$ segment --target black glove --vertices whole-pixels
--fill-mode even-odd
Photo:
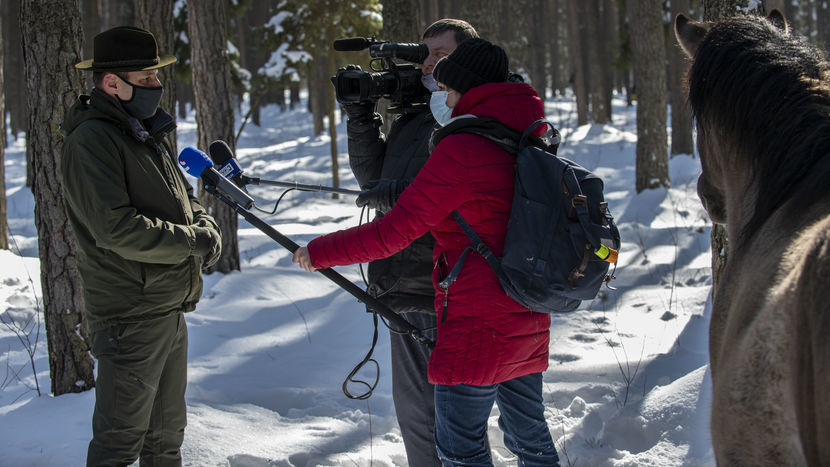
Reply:
[[[390,211],[400,195],[408,184],[400,180],[388,179],[381,179],[379,180],[372,180],[362,187],[362,191],[358,196],[355,202],[358,207],[368,206],[368,207],[382,212],[386,212]]]
[[[205,256],[203,260],[203,268],[209,268],[213,266],[219,259],[221,255],[222,249],[221,243],[221,239],[218,233],[214,230],[210,230],[211,238],[211,245],[210,250]]]
[[[197,224],[191,226],[194,232],[196,242],[196,246],[193,254],[203,258],[202,268],[208,268],[214,265],[218,260],[221,254],[221,238],[215,227],[201,219]]]
[[[370,120],[374,117],[374,113],[376,102],[371,101],[367,102],[359,102],[341,103],[341,107],[344,114],[347,115],[350,120],[359,121]]]

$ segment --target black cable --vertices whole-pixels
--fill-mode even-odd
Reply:
[[[285,195],[289,192],[296,189],[297,188],[289,188],[282,193],[276,202],[274,207],[272,211],[268,212],[268,211],[262,209],[255,205],[254,206],[258,211],[271,215],[275,213],[277,209],[279,204]]]
[[[373,322],[374,326],[373,337],[371,347],[362,361],[357,364],[347,377],[342,386],[343,393],[349,398],[355,400],[363,400],[367,399],[371,396],[379,381],[379,364],[372,357],[378,338],[378,315],[373,312]],[[376,371],[374,384],[370,384],[365,381],[354,379],[355,375],[369,362],[374,363]],[[348,389],[349,383],[355,383],[365,385],[368,389],[366,392],[356,396],[351,393]]]

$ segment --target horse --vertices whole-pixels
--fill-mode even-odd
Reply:
[[[791,465],[830,466],[830,394],[822,392],[830,389],[830,72],[824,53],[790,32],[785,18],[775,10],[768,17],[742,16],[716,22],[697,22],[680,13],[673,24],[678,42],[692,61],[687,77],[688,103],[694,117],[701,165],[697,192],[713,223],[725,224],[728,237],[727,263],[713,294],[712,318],[709,329],[712,384],[711,431],[714,455],[718,465]]]

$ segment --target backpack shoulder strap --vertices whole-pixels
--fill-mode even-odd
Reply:
[[[445,291],[454,283],[460,274],[466,256],[470,251],[474,251],[480,254],[486,260],[497,277],[501,278],[502,273],[501,266],[501,261],[481,239],[456,209],[451,214],[462,230],[468,237],[471,241],[472,245],[466,248],[446,278],[441,281],[438,285]]]
[[[492,141],[510,153],[515,154],[518,152],[518,144],[521,137],[521,133],[508,127],[502,123],[495,119],[483,117],[471,117],[455,119],[447,125],[435,131],[432,136],[428,147],[431,153],[443,138],[452,134],[461,133],[468,133],[477,135],[483,137]]]

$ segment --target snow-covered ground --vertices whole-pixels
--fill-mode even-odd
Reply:
[[[613,290],[603,289],[599,297],[572,313],[553,317],[549,367],[543,378],[548,423],[564,466],[714,466],[708,424],[711,386],[707,364],[708,297],[711,285],[709,232],[711,226],[694,191],[699,161],[685,154],[670,159],[672,189],[654,189],[637,194],[634,189],[636,129],[635,109],[615,99],[613,123],[577,127],[573,101],[561,98],[546,101],[547,117],[561,129],[564,140],[559,153],[595,171],[605,180],[607,199],[620,228],[623,242]],[[238,228],[242,271],[206,276],[204,294],[196,311],[186,316],[190,334],[188,402],[188,424],[183,449],[185,466],[218,466],[407,465],[392,402],[388,334],[382,328],[375,355],[380,367],[379,385],[369,400],[349,400],[340,390],[345,377],[370,349],[373,321],[362,304],[321,275],[304,272],[291,263],[290,253],[243,220]],[[94,398],[93,392],[51,397],[44,320],[37,320],[41,291],[32,195],[25,185],[24,142],[10,137],[5,159],[8,210],[14,249],[0,252],[0,311],[7,320],[33,323],[28,333],[35,347],[34,362],[42,397],[38,397],[26,347],[5,325],[0,330],[0,466],[73,466],[84,465]],[[329,135],[313,136],[311,117],[304,104],[282,114],[274,105],[264,110],[261,128],[248,123],[238,144],[238,159],[247,174],[270,180],[331,185]],[[358,224],[361,216],[351,197],[292,191],[281,200],[275,214],[259,213],[259,217],[302,245],[319,234]],[[503,444],[494,407],[488,431],[496,465],[515,465],[515,460]],[[337,124],[341,186],[358,189],[348,166],[344,121]],[[250,186],[257,205],[270,212],[283,191],[274,187]],[[179,149],[196,141],[193,115],[179,126]],[[346,277],[362,286],[360,269],[356,266],[337,269]]]

